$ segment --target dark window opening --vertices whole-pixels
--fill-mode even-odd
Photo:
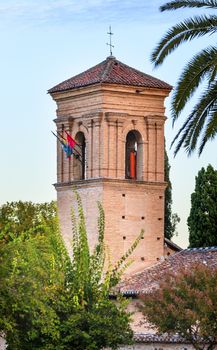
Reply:
[[[142,180],[143,162],[143,144],[141,135],[137,130],[133,130],[128,132],[126,139],[125,158],[125,178],[128,179],[138,180]]]
[[[136,179],[137,177],[136,171],[137,155],[137,142],[136,137],[133,131],[130,131],[127,136],[126,143],[126,178],[131,179]]]
[[[85,137],[83,133],[82,132],[78,132],[76,135],[75,140],[77,144],[76,146],[75,144],[74,155],[73,169],[74,171],[74,179],[77,180],[81,180],[86,178],[86,146]]]

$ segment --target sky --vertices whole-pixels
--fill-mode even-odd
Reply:
[[[183,45],[168,57],[160,68],[154,69],[150,59],[151,52],[164,33],[172,26],[185,18],[196,14],[195,10],[181,10],[173,12],[159,13],[159,6],[165,1],[157,0],[47,0],[0,0],[0,43],[1,47],[0,66],[1,135],[0,140],[1,179],[0,184],[0,204],[11,201],[28,200],[35,202],[45,202],[56,198],[55,190],[52,184],[56,182],[56,141],[51,133],[55,128],[54,122],[56,106],[47,91],[56,84],[81,72],[103,61],[109,54],[109,48],[106,44],[109,40],[107,33],[110,25],[114,34],[112,38],[114,46],[113,55],[119,60],[137,69],[161,79],[174,86],[185,63],[198,51],[213,42],[213,37],[203,38]],[[179,235],[172,240],[184,248],[188,246],[188,232],[186,221],[190,211],[190,198],[195,186],[195,177],[202,166],[206,167],[209,163],[217,169],[216,139],[208,145],[199,159],[197,153],[188,158],[183,150],[174,158],[170,144],[178,129],[182,124],[196,97],[185,110],[177,124],[173,129],[170,114],[170,96],[166,102],[166,113],[167,119],[165,129],[167,149],[171,167],[170,176],[173,188],[173,211],[180,215],[181,221],[177,228]]]

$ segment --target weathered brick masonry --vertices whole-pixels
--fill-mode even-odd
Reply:
[[[134,263],[127,273],[133,273],[153,264],[162,259],[164,254],[164,193],[166,185],[164,181],[164,131],[165,113],[164,100],[172,88],[167,84],[127,66],[110,56],[100,64],[58,85],[49,91],[57,105],[57,116],[56,121],[58,133],[69,132],[75,140],[80,139],[85,140],[84,152],[85,164],[82,171],[82,165],[74,158],[67,160],[59,143],[57,147],[57,196],[61,227],[63,235],[69,249],[71,237],[70,209],[74,202],[72,186],[76,186],[82,198],[87,221],[87,227],[91,246],[96,242],[97,207],[96,202],[100,199],[105,210],[106,220],[105,239],[111,253],[114,262],[123,255],[138,235],[141,229],[145,229],[144,239],[134,252]],[[128,154],[133,150],[136,155],[135,176],[133,179],[129,173]]]

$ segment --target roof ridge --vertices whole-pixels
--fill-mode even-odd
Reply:
[[[104,71],[102,74],[101,78],[102,82],[110,72],[113,66],[114,60],[117,60],[112,57],[108,57],[106,60],[107,62],[108,60],[108,62]]]
[[[184,343],[188,344],[190,342],[179,334],[160,333],[151,333],[135,332],[134,334],[134,338],[137,343],[143,342],[150,343],[152,342],[157,343],[163,343],[161,342],[168,343]]]
[[[202,247],[188,248],[187,248],[182,251],[189,252],[195,252],[193,251],[197,252],[212,251],[217,251],[217,246],[210,246],[206,247]]]
[[[182,248],[175,243],[171,240],[165,237],[164,236],[164,240],[165,244],[171,245],[172,246],[180,251],[181,250],[183,250],[183,248]]]

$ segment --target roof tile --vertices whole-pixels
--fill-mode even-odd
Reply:
[[[217,247],[208,247],[206,248],[200,248],[186,249],[176,253],[172,255],[164,261],[135,274],[131,277],[127,278],[119,284],[119,288],[120,292],[126,295],[140,294],[145,293],[157,287],[167,272],[177,272],[181,267],[191,268],[192,264],[202,263],[212,268],[217,268]]]
[[[100,83],[105,83],[127,85],[139,86],[143,87],[164,89],[171,90],[172,88],[170,85],[160,80],[142,72],[135,69],[117,60],[114,56],[109,56],[107,59],[95,66],[69,79],[68,79],[48,90],[49,93],[58,92],[64,91],[87,86]]]
[[[135,332],[134,337],[135,342],[140,343],[177,343],[186,344],[190,342],[188,341],[179,335],[177,334],[160,334],[140,333],[136,333]]]

